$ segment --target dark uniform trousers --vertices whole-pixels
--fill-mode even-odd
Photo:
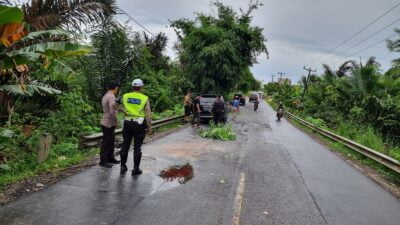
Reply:
[[[223,122],[223,118],[224,114],[223,112],[216,112],[214,113],[213,114],[213,119],[214,123],[218,124]]]
[[[100,163],[106,163],[114,159],[114,153],[115,133],[115,126],[110,128],[103,126],[101,126],[103,135],[102,144],[101,142],[100,159]]]
[[[126,120],[124,121],[123,130],[123,142],[122,147],[120,153],[121,160],[121,164],[126,164],[130,147],[132,140],[133,137],[134,141],[134,168],[138,169],[140,164],[142,154],[141,149],[141,147],[145,138],[146,133],[146,129],[147,125],[145,120],[140,126],[137,122],[133,121]]]

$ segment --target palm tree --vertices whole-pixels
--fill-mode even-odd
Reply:
[[[99,24],[107,18],[115,14],[117,6],[116,5],[115,0],[31,0],[31,2],[23,4],[22,9],[24,13],[24,18],[26,22],[30,24],[33,31],[53,29],[58,27],[73,28],[76,30],[80,31],[83,25],[95,24]]]
[[[352,71],[350,79],[353,89],[353,93],[357,96],[364,97],[368,94],[376,94],[378,83],[379,75],[378,77],[377,71],[381,64],[377,62],[375,57],[369,57],[364,66],[361,61],[359,63],[355,61],[351,61],[352,67]]]
[[[345,61],[344,63],[340,65],[337,71],[333,71],[327,64],[323,64],[325,78],[329,80],[333,80],[334,78],[338,78],[345,77],[348,72],[352,69],[352,66],[348,65],[352,63],[352,61],[348,60],[350,61]]]
[[[0,11],[0,73],[3,77],[0,81],[0,105],[6,106],[9,115],[9,125],[11,122],[11,116],[13,112],[15,104],[15,99],[19,96],[26,95],[31,96],[35,93],[47,93],[52,94],[60,92],[38,81],[33,80],[29,75],[29,68],[27,64],[34,62],[43,62],[42,66],[46,68],[57,68],[61,73],[66,74],[72,70],[58,59],[59,57],[66,56],[82,55],[88,53],[91,49],[87,46],[76,43],[71,39],[71,34],[65,31],[59,30],[47,30],[28,33],[23,20],[23,11],[16,7],[1,6]]]
[[[400,52],[400,39],[398,39],[394,41],[390,40],[387,40],[387,46],[390,51],[395,52]],[[400,58],[393,60],[394,67],[395,66],[400,67]],[[400,29],[395,29],[395,31],[400,37]]]

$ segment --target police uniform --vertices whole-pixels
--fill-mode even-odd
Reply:
[[[123,130],[123,144],[120,152],[121,162],[121,173],[126,171],[126,164],[131,143],[133,137],[134,139],[134,168],[131,174],[140,174],[141,172],[139,168],[142,155],[141,149],[146,133],[147,124],[145,118],[145,108],[148,100],[147,96],[139,92],[131,92],[123,95],[122,102],[126,110],[126,116],[124,121]]]

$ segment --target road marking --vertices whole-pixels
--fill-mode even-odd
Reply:
[[[233,221],[233,225],[239,225],[240,223],[240,217],[242,206],[244,193],[245,177],[245,173],[240,173],[239,185],[238,186],[235,197],[234,202],[234,208]]]

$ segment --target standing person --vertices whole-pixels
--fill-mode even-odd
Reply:
[[[200,111],[201,113],[200,105],[200,101],[201,97],[200,94],[197,94],[195,100],[193,102],[193,114],[192,123],[192,127],[195,127],[195,123],[197,124],[197,128],[201,127],[200,126]]]
[[[132,171],[132,175],[138,175],[142,174],[142,170],[139,168],[142,156],[141,146],[142,146],[146,133],[146,128],[149,134],[151,131],[151,111],[150,104],[148,96],[142,94],[143,81],[140,79],[135,79],[132,83],[133,91],[125,94],[123,96],[122,102],[125,108],[126,112],[123,128],[123,142],[120,154],[121,156],[121,167],[120,171],[123,175],[127,170],[126,164],[131,143],[133,137],[134,139],[134,154],[133,158],[134,162],[134,166]]]
[[[185,117],[184,119],[187,123],[190,119],[190,115],[192,111],[191,109],[192,103],[192,92],[190,91],[188,91],[184,98],[184,105]]]
[[[223,101],[221,96],[219,95],[216,100],[213,104],[212,111],[213,115],[213,119],[216,124],[218,124],[222,122],[225,109],[225,102]]]
[[[99,165],[103,167],[110,168],[112,167],[112,164],[117,164],[120,162],[114,158],[115,131],[115,128],[117,124],[116,95],[118,94],[119,88],[115,82],[110,82],[108,86],[108,90],[106,94],[102,98],[102,103],[103,115],[101,121],[101,127],[103,135],[100,152],[100,161]]]
[[[233,112],[233,116],[232,120],[236,120],[237,115],[239,111],[239,109],[240,101],[238,96],[235,96],[233,102],[232,101]]]

